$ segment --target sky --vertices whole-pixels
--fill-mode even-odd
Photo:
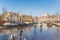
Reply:
[[[12,12],[17,12],[21,14],[23,14],[35,16],[40,16],[44,15],[48,13],[52,15],[53,15],[57,12],[60,13],[60,0],[0,0],[0,13],[2,13],[4,7],[7,11]]]

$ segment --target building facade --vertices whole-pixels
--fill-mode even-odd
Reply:
[[[36,16],[33,17],[34,21],[34,22],[38,22],[38,17]]]
[[[8,13],[4,13],[2,16],[2,19],[5,21],[11,21],[20,22],[21,20],[21,15],[20,15],[17,13],[11,12],[6,12]]]
[[[58,16],[54,15],[47,15],[39,17],[39,21],[42,21],[40,22],[45,21],[60,21]]]
[[[22,22],[33,22],[33,17],[29,15],[27,16],[28,15],[23,15],[22,18]]]
[[[27,22],[25,21],[32,22],[33,21],[33,17],[29,15],[21,15],[17,13],[11,12],[6,12],[8,13],[4,13],[2,16],[2,20],[6,21],[10,21],[19,22]]]

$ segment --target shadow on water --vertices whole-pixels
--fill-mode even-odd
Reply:
[[[42,25],[40,25],[40,32],[42,32]]]
[[[36,25],[34,25],[34,34],[36,34]]]

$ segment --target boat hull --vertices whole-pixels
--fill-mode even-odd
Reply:
[[[33,26],[33,23],[29,24],[23,23],[10,23],[8,24],[9,23],[2,25],[4,26]]]

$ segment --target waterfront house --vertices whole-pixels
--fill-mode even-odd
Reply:
[[[32,23],[33,21],[33,17],[29,15],[23,15],[22,18],[22,22],[27,22]]]
[[[21,15],[17,14],[19,13],[11,12],[7,12],[2,15],[2,20],[6,21],[10,21],[19,22],[21,21]]]
[[[34,16],[33,19],[34,22],[38,22],[38,17],[36,16]]]
[[[39,17],[39,21],[43,22],[46,21],[60,21],[58,16],[54,15],[51,15],[47,14],[47,15]]]
[[[31,22],[29,23],[33,22],[33,17],[29,15],[23,15],[13,12],[7,12],[2,15],[2,20],[7,21],[18,22]]]
[[[52,15],[50,19],[53,21],[60,21],[58,16],[54,15]]]
[[[39,19],[41,22],[50,21],[50,14],[47,13],[46,15],[39,17]]]

